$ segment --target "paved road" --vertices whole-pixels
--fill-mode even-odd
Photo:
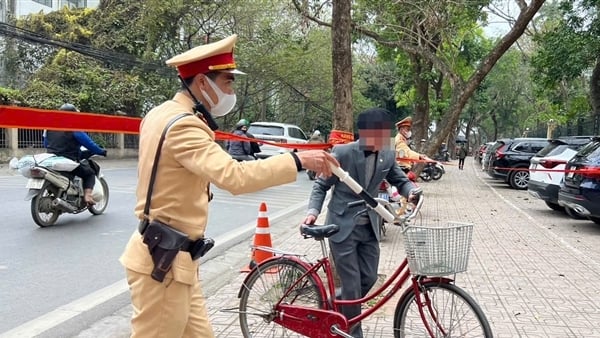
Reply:
[[[119,164],[114,164],[104,171],[110,188],[109,206],[105,214],[96,217],[86,213],[75,215],[62,215],[55,226],[47,228],[38,228],[31,219],[28,202],[23,200],[26,191],[24,187],[26,179],[19,176],[0,176],[0,215],[10,222],[3,222],[4,242],[0,247],[0,278],[2,285],[0,292],[0,333],[46,314],[55,309],[99,291],[123,280],[125,274],[117,260],[137,223],[132,212],[135,201],[136,172],[133,163],[126,163],[127,168],[114,168]],[[283,186],[271,188],[257,193],[235,196],[213,187],[215,198],[210,208],[208,236],[219,237],[235,231],[249,223],[255,223],[260,202],[266,202],[270,213],[276,213],[305,202],[311,185],[304,173],[300,173],[297,182]],[[115,308],[104,311],[114,312]],[[121,290],[114,287],[110,290]]]

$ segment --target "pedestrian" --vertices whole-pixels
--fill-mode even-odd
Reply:
[[[335,176],[327,178],[319,177],[315,182],[310,196],[307,215],[304,224],[313,224],[321,211],[328,190],[333,189],[328,207],[326,224],[339,224],[340,231],[328,239],[335,266],[341,282],[341,300],[357,299],[365,296],[376,282],[380,254],[379,242],[380,238],[379,217],[373,209],[355,218],[356,213],[365,208],[365,204],[348,207],[348,203],[361,199],[353,191]],[[332,152],[339,162],[341,167],[371,195],[376,195],[383,178],[396,187],[400,192],[412,202],[417,198],[412,192],[416,187],[406,176],[396,161],[395,151],[390,149],[389,140],[391,136],[392,121],[388,111],[380,108],[373,108],[360,113],[357,118],[357,124],[359,136],[358,141],[334,146]],[[342,313],[349,319],[361,314],[361,305],[354,305],[341,307]],[[363,337],[360,324],[351,329],[351,334],[355,337]]]
[[[68,131],[46,130],[43,135],[43,141],[48,153],[50,153],[68,158],[80,164],[70,172],[81,178],[84,191],[84,202],[89,206],[96,205],[92,195],[95,182],[95,177],[96,173],[87,160],[89,156],[85,156],[81,149],[82,146],[86,148],[86,152],[96,155],[107,156],[107,151],[94,142],[87,133],[80,131]],[[65,103],[58,109],[63,111],[80,112],[73,104]]]
[[[467,155],[467,152],[465,144],[461,144],[461,145],[458,150],[458,155],[457,153],[459,160],[459,170],[463,170],[464,162]]]
[[[132,301],[131,337],[193,337],[212,338],[214,334],[209,321],[198,275],[199,258],[211,244],[203,238],[207,227],[208,205],[211,198],[210,182],[233,194],[247,193],[295,181],[301,168],[314,170],[326,176],[331,175],[330,165],[337,165],[337,161],[326,152],[318,150],[277,155],[266,160],[238,162],[216,143],[214,131],[217,127],[213,117],[227,115],[237,102],[233,87],[236,74],[244,74],[236,69],[233,52],[237,36],[233,35],[222,40],[194,48],[167,60],[167,65],[176,67],[182,86],[173,98],[152,109],[143,119],[140,129],[137,199],[135,213],[140,222],[138,229],[133,233],[120,259],[125,268]],[[165,142],[159,146],[162,134]]]
[[[241,141],[233,140],[228,142],[227,149],[228,153],[235,159],[239,161],[246,161],[255,160],[256,158],[254,154],[258,145],[256,142],[246,141]],[[236,124],[234,129],[233,134],[237,136],[249,138],[255,138],[247,132],[250,125],[249,121],[245,119],[240,119]],[[254,146],[251,144],[253,143],[257,144]]]
[[[398,159],[398,163],[405,173],[408,173],[412,167],[414,160],[426,160],[433,161],[425,155],[412,150],[409,145],[409,141],[412,136],[412,117],[407,117],[402,120],[397,122],[395,125],[397,129],[397,134],[395,137],[395,149]]]

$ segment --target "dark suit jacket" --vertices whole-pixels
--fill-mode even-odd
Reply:
[[[363,150],[359,149],[358,141],[335,146],[331,152],[339,162],[341,167],[371,195],[376,198],[381,181],[385,179],[391,184],[397,187],[401,195],[408,196],[411,190],[417,187],[408,179],[397,163],[394,150],[388,150],[380,151],[377,157],[374,173],[368,185],[366,185],[365,158]],[[319,178],[315,181],[308,205],[309,213],[313,210],[320,212],[327,192],[330,188],[334,188],[328,207],[327,224],[340,224],[340,231],[329,239],[337,244],[346,239],[354,228],[354,215],[365,208],[364,204],[348,208],[347,204],[361,198],[334,175],[326,179]],[[379,216],[374,210],[369,210],[368,214],[375,234],[379,241]]]

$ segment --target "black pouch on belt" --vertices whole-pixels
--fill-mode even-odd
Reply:
[[[191,257],[192,255],[192,260],[195,260],[200,258],[204,256],[214,245],[214,240],[211,238],[201,238],[193,243],[192,247],[189,250]]]
[[[147,245],[154,264],[154,266],[151,277],[157,281],[162,282],[170,269],[175,258],[183,245],[187,243],[188,235],[184,233],[172,228],[167,225],[157,221],[152,221],[147,226],[143,234],[143,242]]]

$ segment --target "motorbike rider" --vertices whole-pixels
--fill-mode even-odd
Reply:
[[[409,116],[400,121],[395,124],[398,132],[395,138],[395,148],[397,155],[398,159],[397,161],[401,168],[407,173],[411,168],[413,164],[413,160],[427,160],[431,161],[428,156],[419,153],[411,149],[409,145],[409,141],[412,135],[412,118]]]
[[[320,131],[319,130],[315,130],[310,137],[308,141],[308,143],[324,143],[324,139],[321,135]]]
[[[244,161],[255,160],[256,158],[254,154],[257,152],[260,152],[260,148],[256,142],[240,141],[229,141],[227,148],[229,154],[235,159],[239,161]],[[241,119],[236,123],[235,128],[233,132],[234,135],[243,137],[254,138],[254,136],[248,133],[248,129],[250,125],[249,121],[245,119]]]
[[[88,206],[95,204],[92,193],[95,182],[95,172],[91,167],[85,157],[82,157],[81,150],[81,146],[86,147],[91,154],[106,156],[107,151],[99,146],[91,139],[87,133],[80,131],[68,131],[46,130],[44,133],[44,145],[49,153],[68,158],[79,163],[78,167],[71,171],[71,173],[81,178],[84,191],[84,200]],[[65,111],[80,112],[73,104],[65,103],[58,110]]]

